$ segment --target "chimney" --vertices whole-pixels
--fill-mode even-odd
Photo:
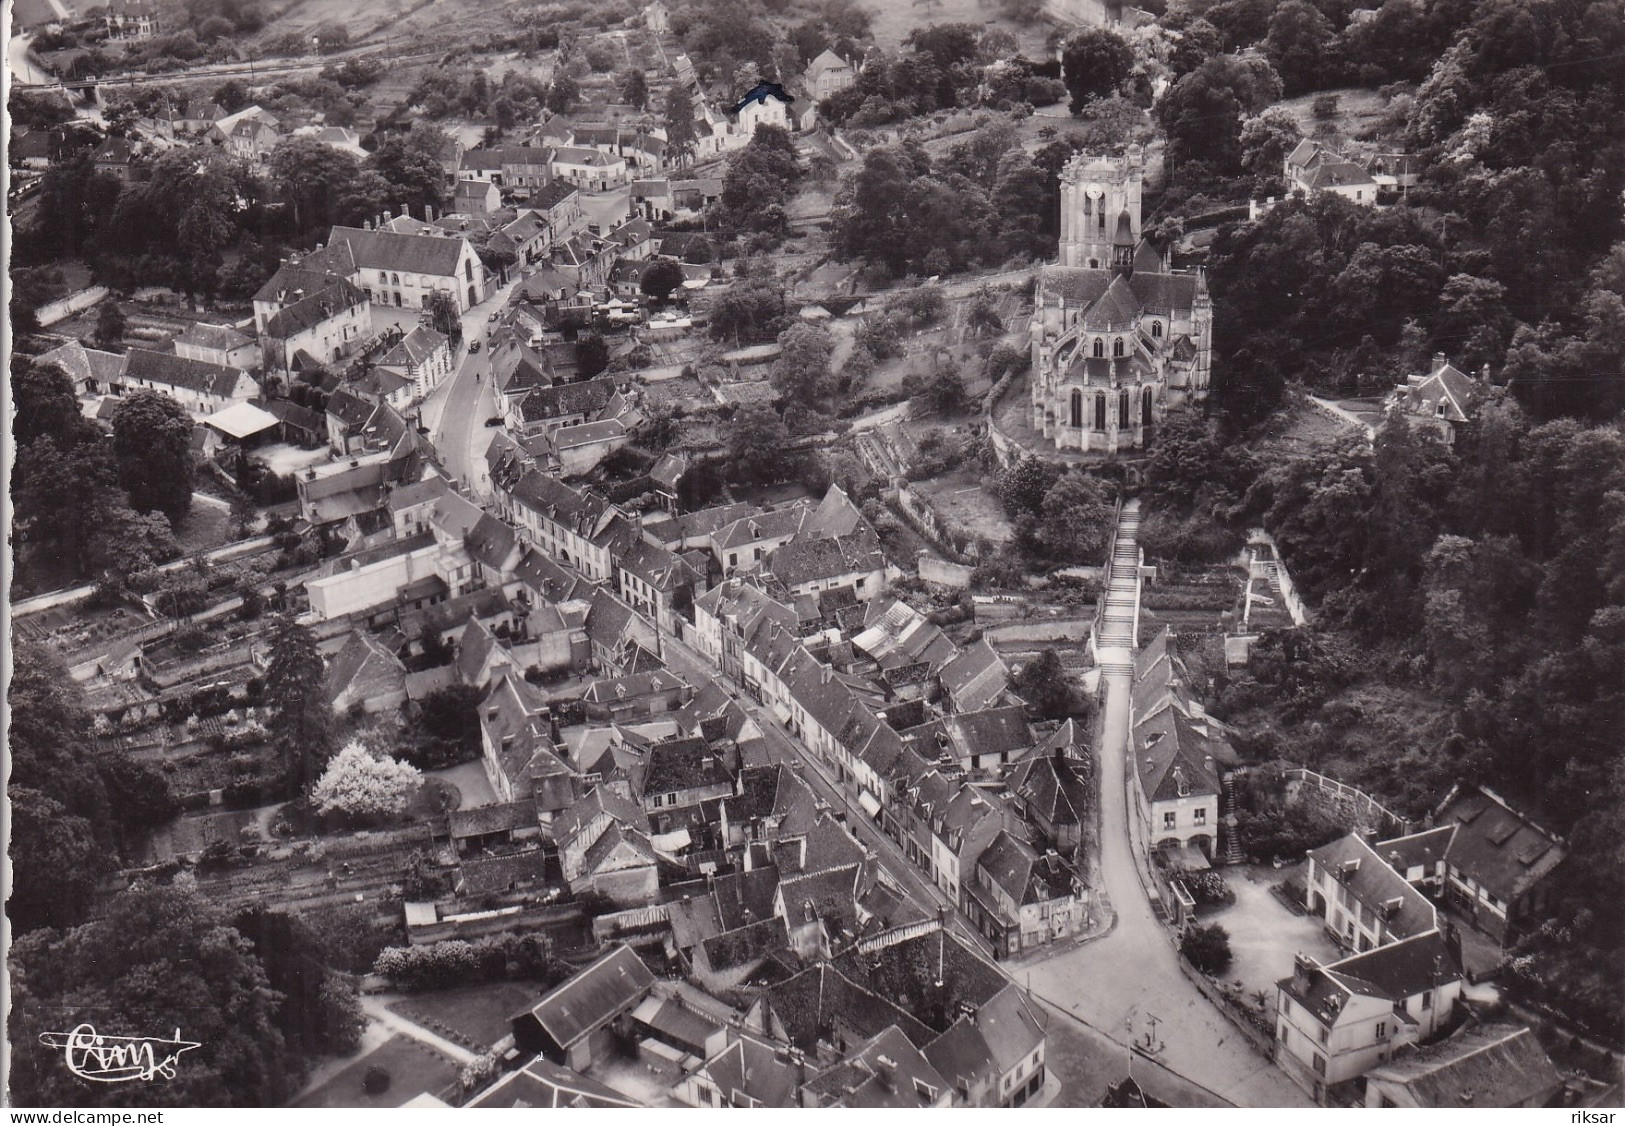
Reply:
[[[1306,992],[1309,986],[1310,980],[1317,967],[1313,960],[1309,957],[1301,953],[1294,956],[1293,981],[1294,989],[1300,992]]]
[[[1433,354],[1430,374],[1436,374],[1440,371],[1447,365],[1448,361],[1444,353],[1440,352]]]
[[[393,213],[387,209],[383,212],[380,226],[386,224],[393,219]]]

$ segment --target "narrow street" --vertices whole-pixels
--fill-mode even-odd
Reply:
[[[707,658],[678,639],[662,634],[662,656],[669,666],[696,687],[713,681],[727,691],[763,730],[773,761],[791,766],[822,800],[846,814],[848,827],[864,846],[874,852],[880,868],[920,906],[938,905],[948,908],[949,929],[984,956],[991,959],[990,945],[966,923],[951,901],[930,879],[905,857],[899,845],[881,831],[857,804],[855,798],[836,784],[824,764],[782,728],[768,711],[720,677]]]
[[[1099,755],[1102,892],[1116,914],[1116,924],[1108,935],[1029,967],[1033,994],[1081,1019],[1118,1042],[1143,1041],[1149,1031],[1165,1046],[1156,1059],[1170,1070],[1241,1106],[1278,1107],[1311,1105],[1307,1097],[1270,1062],[1260,1056],[1183,974],[1169,930],[1158,919],[1142,879],[1130,822],[1131,812],[1126,765],[1129,735],[1137,551],[1138,501],[1129,501],[1122,512],[1099,654],[1107,688]]]
[[[432,441],[443,460],[446,470],[480,502],[489,501],[491,494],[489,476],[484,457],[496,431],[485,423],[499,411],[489,378],[489,353],[485,347],[491,315],[504,306],[518,280],[491,291],[486,300],[464,312],[462,319],[465,349],[457,371],[428,397],[423,408],[423,422],[431,431]],[[481,351],[468,352],[465,345],[480,340]]]

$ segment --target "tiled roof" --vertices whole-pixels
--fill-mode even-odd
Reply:
[[[492,1086],[472,1098],[466,1105],[470,1107],[539,1109],[582,1108],[634,1108],[642,1105],[600,1082],[538,1056],[522,1069],[505,1075]]]
[[[132,348],[126,354],[124,379],[131,383],[144,380],[162,386],[173,386],[195,392],[225,397],[230,396],[245,373],[238,369],[181,357],[172,353],[162,353]]]
[[[233,350],[252,344],[251,340],[230,327],[199,323],[190,324],[174,341],[178,344],[187,344],[210,349],[225,351]]]
[[[1448,846],[1455,833],[1455,825],[1444,825],[1436,828],[1380,842],[1373,846],[1376,852],[1398,872],[1403,874],[1411,867],[1431,868],[1445,860]]]
[[[1507,1108],[1519,1106],[1544,1106],[1563,1086],[1565,1081],[1530,1028],[1518,1025],[1492,1024],[1466,1027],[1442,1041],[1421,1048],[1402,1048],[1394,1057],[1367,1073],[1367,1082],[1393,1083],[1406,1087],[1420,1108]]]
[[[1568,855],[1564,842],[1514,810],[1492,792],[1479,787],[1461,787],[1449,796],[1437,815],[1438,825],[1456,824],[1456,831],[1446,854],[1447,863],[1503,901],[1512,902],[1549,873]]]
[[[445,335],[427,326],[417,326],[376,361],[380,366],[409,368],[420,365],[438,352],[447,348],[449,341]]]
[[[1368,952],[1352,956],[1327,966],[1322,970],[1352,992],[1378,997],[1397,1002],[1461,978],[1461,969],[1438,930],[1430,930],[1416,936],[1377,947]]]
[[[1091,805],[1088,762],[1046,754],[1040,754],[1023,760],[1017,765],[1009,780],[1009,788],[1029,808],[1053,826],[1083,825]]]
[[[526,828],[534,828],[537,824],[536,810],[533,802],[521,801],[451,811],[448,816],[451,836],[456,839]]]
[[[861,534],[809,540],[798,539],[775,549],[767,558],[764,565],[772,574],[789,587],[856,574],[866,574],[885,568],[885,559],[874,537]]]
[[[644,794],[680,793],[687,790],[730,784],[731,780],[719,756],[703,739],[690,737],[660,742],[651,747],[643,780]]]
[[[463,239],[440,236],[402,234],[383,231],[369,231],[359,228],[336,226],[331,231],[331,243],[349,243],[356,266],[363,269],[401,271],[442,277],[456,275],[465,243]]]
[[[949,1090],[949,1083],[894,1024],[886,1028],[852,1051],[845,1059],[821,1072],[803,1086],[803,1091],[815,1097],[822,1106],[874,1109],[917,1109],[934,1105],[939,1095]]]
[[[629,946],[620,945],[587,968],[550,992],[526,1012],[541,1025],[555,1044],[568,1048],[630,1007],[653,987],[654,977]]]
[[[1353,899],[1383,919],[1389,932],[1400,938],[1406,938],[1434,929],[1437,924],[1437,913],[1432,903],[1383,860],[1382,855],[1355,832],[1309,852],[1316,866],[1329,872],[1340,887],[1346,888]]]
[[[344,279],[330,278],[322,288],[282,307],[266,320],[264,336],[279,339],[287,339],[356,308],[367,305],[367,298],[359,288]]]

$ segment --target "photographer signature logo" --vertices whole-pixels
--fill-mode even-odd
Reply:
[[[199,1043],[182,1040],[178,1028],[173,1038],[112,1036],[100,1035],[90,1023],[83,1023],[67,1033],[45,1032],[38,1037],[43,1045],[63,1051],[66,1068],[75,1075],[90,1082],[115,1083],[175,1078],[177,1060],[184,1052],[200,1047]]]

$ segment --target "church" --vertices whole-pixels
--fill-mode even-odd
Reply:
[[[1170,407],[1206,397],[1211,372],[1212,304],[1201,272],[1171,271],[1166,256],[1141,237],[1141,205],[1144,159],[1142,147],[1132,144],[1123,157],[1075,157],[1062,169],[1059,262],[1040,271],[1031,330],[1032,362],[1031,388],[1034,429],[1059,448],[1106,456],[1145,449]]]

